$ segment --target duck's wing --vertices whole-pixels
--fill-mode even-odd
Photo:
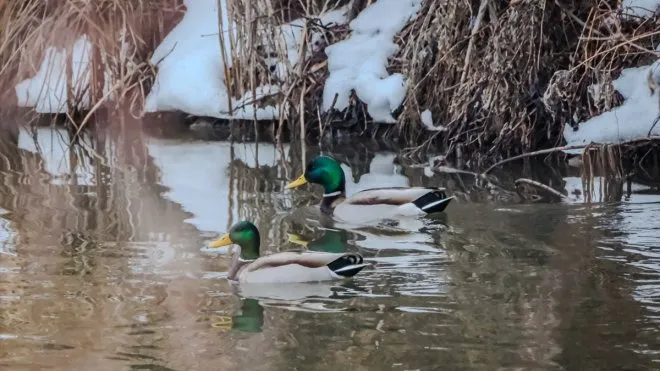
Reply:
[[[299,252],[283,252],[262,256],[250,264],[249,271],[255,271],[263,269],[272,268],[292,264],[297,264],[309,268],[316,268],[324,266],[343,255],[344,254],[330,254]]]
[[[311,252],[307,253],[283,252],[261,257],[247,266],[243,275],[245,280],[253,282],[295,282],[318,281],[337,279],[353,276],[369,264],[364,264],[362,256],[354,253],[331,253]]]
[[[426,213],[441,212],[445,209],[453,197],[448,197],[444,188],[418,187],[385,187],[381,188],[372,188],[361,191],[344,200],[343,204],[347,205],[364,206],[382,205],[401,206],[411,204],[422,212]]]

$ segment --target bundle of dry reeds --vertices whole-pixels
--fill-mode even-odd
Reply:
[[[534,1],[474,0],[469,2],[450,0],[446,1],[427,1],[417,17],[398,35],[399,53],[391,59],[390,72],[403,72],[408,78],[408,95],[398,117],[398,133],[407,145],[419,145],[418,149],[442,144],[450,155],[487,160],[560,144],[564,123],[573,124],[614,107],[622,101],[613,89],[603,89],[597,98],[589,94],[589,85],[596,83],[606,86],[625,68],[654,60],[660,25],[653,19],[638,19],[623,17],[616,1],[597,0],[581,1],[554,0]],[[321,113],[318,108],[326,73],[323,49],[296,67],[296,72],[286,81],[284,118],[294,133],[316,134],[334,120],[360,122],[368,119],[361,103],[355,98],[352,106],[338,117]],[[234,18],[240,25],[256,18],[257,30],[271,29],[288,20],[272,12],[264,16],[259,9],[279,9],[297,4],[299,9],[324,9],[328,0],[300,0],[278,1],[262,0],[249,13],[244,10]],[[433,132],[430,137],[421,124],[421,112],[430,110],[436,124],[441,124],[449,130]],[[332,41],[344,39],[349,33],[347,25],[326,30]],[[369,1],[351,1],[352,17],[369,5]]]
[[[470,0],[424,1],[422,12],[396,37],[401,50],[391,59],[390,72],[401,72],[408,77],[408,93],[403,106],[395,113],[399,122],[392,133],[418,149],[444,145],[449,155],[487,160],[559,144],[564,123],[579,121],[612,108],[620,102],[610,83],[623,68],[654,60],[660,25],[653,19],[622,17],[615,0]],[[278,139],[286,126],[294,136],[303,137],[323,134],[329,126],[340,122],[360,131],[369,119],[363,104],[356,98],[345,112],[321,112],[320,105],[324,83],[328,75],[324,46],[345,39],[350,33],[348,25],[324,27],[314,19],[318,14],[348,4],[350,20],[374,1],[366,0],[226,0],[232,25],[229,46],[220,38],[226,66],[225,82],[232,98],[239,98],[250,92],[257,101],[257,88],[265,84],[276,84],[281,88],[279,94],[263,98],[258,104],[278,104],[280,108]],[[147,61],[156,46],[183,15],[185,9],[180,0],[63,0],[59,1],[11,0],[0,3],[0,80],[5,87],[3,103],[12,105],[14,83],[35,74],[47,46],[69,47],[81,34],[87,34],[97,48],[93,60],[92,106],[99,107],[108,102],[99,85],[104,80],[95,66],[102,64],[111,69],[115,78],[113,85],[124,107],[139,111],[155,70]],[[295,66],[290,64],[283,46],[282,24],[303,18],[299,55],[303,56]],[[448,129],[428,135],[421,123],[421,111],[431,110],[434,121]],[[596,82],[605,87],[598,96],[590,95],[588,86]],[[284,77],[273,70],[273,63],[285,65]]]
[[[114,79],[110,82],[116,95],[122,100],[129,98],[128,102],[143,96],[153,73],[147,62],[154,49],[182,16],[185,10],[180,0],[97,0],[93,1],[73,0],[10,0],[0,2],[0,81],[5,88],[2,92],[4,109],[17,105],[13,87],[21,80],[34,76],[39,69],[47,49],[51,47],[71,53],[73,45],[81,36],[86,35],[94,46],[90,66],[92,77],[89,88],[92,106],[97,107],[107,103],[107,96],[103,95],[104,71],[110,72]],[[83,91],[68,95],[70,111],[75,112],[78,108]],[[68,81],[68,92],[74,90]],[[142,102],[132,102],[136,107]]]

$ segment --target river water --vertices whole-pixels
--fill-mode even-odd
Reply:
[[[598,189],[592,202],[584,202],[579,174],[561,174],[553,188],[570,191],[562,202],[521,202],[480,191],[472,177],[454,173],[433,174],[427,167],[403,165],[396,152],[368,143],[350,143],[323,150],[342,160],[350,192],[376,186],[442,185],[457,197],[442,215],[374,228],[355,228],[333,224],[318,214],[319,188],[282,191],[284,185],[300,173],[304,160],[319,152],[318,148],[301,149],[298,145],[249,144],[149,137],[136,134],[118,138],[84,135],[80,144],[69,146],[69,135],[59,130],[43,129],[1,135],[0,157],[0,370],[117,370],[458,370],[462,369],[615,370],[660,369],[660,194],[634,183],[632,193],[615,202],[599,202]],[[359,251],[372,265],[347,282],[268,286],[234,286],[225,280],[230,260],[227,250],[209,250],[204,245],[241,218],[255,221],[262,233],[263,253],[302,248],[289,241],[291,233],[308,242],[307,249],[323,251]]]

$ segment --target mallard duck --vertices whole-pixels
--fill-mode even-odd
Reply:
[[[282,252],[260,257],[260,235],[256,226],[248,221],[242,221],[231,227],[230,231],[211,243],[210,247],[215,248],[235,244],[239,246],[240,253],[234,255],[228,275],[228,280],[249,283],[311,282],[344,279],[354,276],[369,264],[363,263],[363,258],[360,254],[354,253],[295,252]]]
[[[353,220],[423,215],[444,211],[453,197],[447,197],[445,190],[441,188],[419,187],[391,187],[373,188],[360,191],[347,198],[345,192],[345,175],[338,161],[329,156],[319,155],[312,159],[307,165],[303,174],[295,180],[287,185],[286,189],[296,188],[308,183],[315,183],[324,187],[323,199],[320,205],[321,212],[346,220]]]

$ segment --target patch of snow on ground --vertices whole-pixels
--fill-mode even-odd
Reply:
[[[564,137],[568,145],[585,145],[592,142],[599,143],[614,143],[645,138],[659,114],[659,104],[658,89],[651,95],[647,82],[649,68],[655,68],[659,62],[657,60],[653,65],[624,69],[621,76],[613,82],[614,88],[623,96],[625,101],[622,105],[587,120],[579,125],[579,130],[575,131],[567,124],[564,129]],[[652,130],[651,135],[660,135],[660,123]],[[582,149],[565,151],[569,153],[582,153]]]
[[[264,85],[255,89],[255,94],[254,98],[251,91],[247,92],[244,96],[237,100],[234,100],[233,111],[234,109],[233,115],[221,115],[221,118],[230,118],[248,120],[256,119],[257,120],[270,120],[279,116],[279,112],[278,108],[272,106],[258,107],[254,104],[256,97],[256,102],[266,97],[280,92],[279,87],[271,85]]]
[[[185,0],[187,10],[182,20],[165,38],[152,55],[150,62],[158,65],[158,71],[152,88],[145,102],[145,112],[169,111],[180,110],[193,115],[216,117],[220,118],[223,113],[228,114],[228,94],[224,82],[224,68],[219,38],[217,0]],[[230,44],[228,28],[230,24],[227,15],[226,1],[219,1],[222,6],[224,43],[228,49]],[[226,49],[229,60],[231,51]]]
[[[660,6],[660,0],[622,0],[621,6],[624,15],[630,18],[649,18],[654,16]]]
[[[379,0],[366,8],[349,24],[353,34],[349,38],[326,48],[330,74],[324,86],[323,101],[323,110],[326,111],[333,107],[339,111],[348,108],[350,94],[353,89],[361,101],[367,104],[368,112],[375,122],[384,123],[395,123],[391,113],[401,105],[405,97],[406,87],[404,76],[398,73],[391,75],[387,72],[388,59],[397,51],[398,47],[393,41],[394,36],[417,14],[421,7],[421,0]]]
[[[421,113],[420,118],[423,125],[428,129],[432,131],[443,131],[448,130],[443,126],[441,125],[435,126],[433,120],[432,113],[427,109]]]
[[[80,97],[78,109],[90,109],[90,93],[89,86],[91,79],[91,68],[90,68],[93,46],[87,35],[83,35],[74,43],[70,52],[52,47],[47,48],[42,62],[39,69],[34,77],[23,80],[14,87],[19,107],[33,107],[37,113],[66,113],[68,108],[67,100],[76,101],[75,97],[68,97],[67,84],[70,78],[71,88],[75,96]],[[105,79],[104,93],[111,97],[109,93],[111,88],[109,71],[106,70]],[[71,63],[72,77],[68,76],[66,65],[67,65],[67,55],[71,55]]]
[[[302,42],[303,31],[308,21],[306,18],[299,18],[278,27],[274,30],[272,41],[265,37],[263,38],[262,42],[265,47],[263,52],[266,57],[266,64],[270,69],[275,68],[274,72],[278,78],[282,80],[286,79],[292,67],[296,66],[300,59],[299,53]],[[322,27],[331,27],[334,25],[344,25],[348,20],[347,15],[348,7],[344,6],[335,10],[329,11],[319,15],[317,19]],[[310,34],[311,44],[306,50],[306,57],[310,57],[315,52],[319,51],[322,44],[323,46],[323,34],[314,28],[306,30]],[[287,61],[280,61],[275,52],[279,50],[283,51],[287,57]],[[274,40],[275,45],[271,45]]]
[[[232,113],[229,106],[230,98],[224,81],[225,75],[225,66],[218,36],[219,32],[217,0],[185,0],[187,11],[180,23],[169,33],[153,54],[150,62],[158,65],[158,72],[152,89],[146,98],[144,112],[173,111],[182,111],[192,115],[213,117],[225,119],[254,119],[255,109],[257,120],[270,120],[279,118],[279,108],[272,106],[257,109],[250,91],[239,99],[231,98]],[[274,29],[275,49],[283,50],[291,67],[298,62],[303,28],[306,20],[298,19]],[[236,27],[229,21],[226,0],[220,1],[223,18],[223,34],[228,67],[232,66],[230,52],[230,28]],[[273,55],[272,45],[267,47],[264,51],[267,66],[275,66],[275,73],[281,78],[285,77],[288,67]],[[319,17],[323,25],[346,22],[346,7],[325,13]],[[265,96],[278,93],[279,87],[267,85],[257,88],[257,101]],[[312,34],[313,38],[321,37],[318,32]]]

